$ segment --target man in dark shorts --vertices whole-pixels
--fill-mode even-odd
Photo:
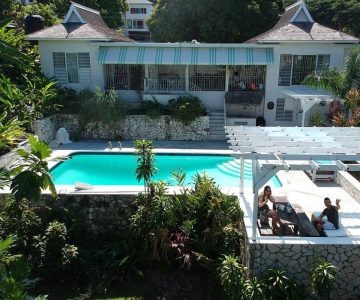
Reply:
[[[340,208],[340,199],[336,199],[336,206],[331,205],[331,200],[327,196],[324,200],[324,203],[326,207],[317,219],[315,220],[314,225],[316,225],[317,230],[321,233],[323,233],[323,230],[334,230],[339,228],[339,218],[338,211]],[[322,220],[324,216],[326,216],[328,220]]]

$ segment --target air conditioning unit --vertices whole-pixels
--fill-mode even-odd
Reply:
[[[256,118],[227,118],[226,121],[226,125],[229,126],[256,126]]]

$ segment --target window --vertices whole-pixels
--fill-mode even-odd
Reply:
[[[189,82],[190,86],[189,87],[191,91],[225,91],[225,66],[207,66],[189,66]]]
[[[87,83],[91,82],[91,77],[90,58],[89,53],[73,53],[53,52],[54,75],[58,82],[63,84],[70,83]]]
[[[278,121],[293,121],[293,111],[291,110],[287,110],[286,107],[285,102],[287,101],[283,98],[279,98],[277,99],[276,110],[276,116],[275,120]]]
[[[132,13],[130,14],[146,14],[146,8],[131,8],[130,12]]]
[[[266,70],[266,66],[256,65],[252,66],[243,65],[239,66],[229,66],[230,69],[229,88],[230,91],[242,91],[246,90],[253,91],[257,90],[258,91],[264,90],[265,78]]]
[[[127,27],[128,29],[132,29],[132,24],[133,20],[132,19],[128,19],[127,22]]]
[[[329,69],[330,61],[330,55],[321,54],[319,55],[318,56],[316,70],[316,74],[318,74],[318,75],[325,71]]]
[[[144,74],[144,65],[118,65],[106,64],[105,67],[105,71],[106,89],[125,90],[143,90]]]
[[[316,56],[314,55],[294,55],[293,60],[292,81],[292,85],[301,85],[304,80],[307,76],[315,71],[316,65]]]
[[[330,54],[308,55],[299,55],[281,54],[280,57],[280,61],[279,76],[278,85],[280,86],[301,85],[305,78],[309,75],[313,73],[319,74],[329,68],[330,60]]]
[[[133,29],[143,29],[144,27],[144,21],[142,20],[133,20]]]
[[[279,76],[278,85],[281,86],[289,86],[291,81],[292,58],[292,55],[289,55],[283,54],[281,55],[280,56],[280,65]]]

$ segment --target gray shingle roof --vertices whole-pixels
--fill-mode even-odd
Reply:
[[[86,7],[73,3],[77,11],[81,17],[87,23],[73,23],[71,22],[59,24],[36,32],[31,34],[27,35],[27,38],[31,40],[42,39],[89,39],[100,40],[98,39],[107,40],[125,42],[133,42],[133,40],[122,35],[118,33],[114,30],[109,28],[104,21],[101,16],[97,11],[91,10],[87,10]]]
[[[359,41],[357,38],[342,32],[324,26],[317,23],[307,22],[295,22],[291,23],[290,21],[301,5],[300,1],[298,4],[285,10],[285,11],[276,25],[271,29],[247,41],[246,43],[258,43],[282,41],[324,41],[347,42],[351,41],[355,42]]]

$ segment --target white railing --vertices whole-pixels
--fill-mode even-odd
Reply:
[[[185,81],[185,77],[181,78],[177,77],[166,77],[164,78],[150,78],[146,79],[146,92],[169,93],[185,91],[186,90]]]
[[[225,89],[225,76],[213,75],[206,75],[202,74],[198,76],[195,75],[190,77],[189,81],[190,85],[189,89],[192,91],[224,91]]]

